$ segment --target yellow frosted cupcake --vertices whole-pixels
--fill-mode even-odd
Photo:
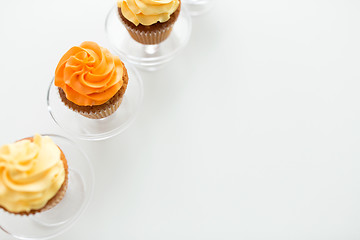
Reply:
[[[74,111],[88,118],[97,119],[106,117],[114,113],[120,105],[127,88],[128,80],[128,74],[123,62],[116,56],[111,54],[106,48],[100,47],[97,43],[87,41],[78,46],[73,47],[65,53],[58,63],[55,73],[55,84],[58,88],[61,99],[64,104]]]
[[[50,209],[60,202],[64,196],[67,188],[68,176],[68,170],[67,161],[61,149],[54,143],[50,137],[46,136],[35,135],[34,137],[21,140],[11,144],[0,146],[0,207],[9,212],[14,214],[25,215],[33,214]]]
[[[118,0],[118,12],[121,20],[124,25],[133,39],[140,43],[148,45],[154,44],[158,44],[167,39],[170,34],[175,23],[179,15],[181,7],[181,0]]]

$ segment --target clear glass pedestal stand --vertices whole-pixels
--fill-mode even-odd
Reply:
[[[56,236],[62,233],[71,227],[81,215],[88,205],[92,195],[94,186],[94,177],[92,165],[83,151],[72,141],[64,137],[53,134],[41,134],[44,136],[49,136],[61,149],[63,151],[68,163],[69,171],[68,186],[64,198],[54,207],[46,211],[27,216],[22,216],[8,213],[4,210],[0,210],[0,229],[12,236],[19,239],[48,239]]]
[[[48,90],[47,99],[48,110],[55,123],[69,134],[81,139],[88,140],[103,140],[114,136],[122,132],[127,128],[128,128],[135,118],[141,106],[143,97],[143,83],[140,75],[136,69],[132,65],[121,59],[124,63],[128,73],[129,78],[128,85],[123,98],[122,102],[116,112],[105,118],[99,119],[93,119],[87,118],[69,109],[61,100],[58,92],[58,88],[54,85],[54,78],[51,82]]]
[[[128,32],[121,22],[117,6],[114,6],[109,12],[105,21],[105,31],[111,45],[111,49],[121,57],[126,57],[127,60],[141,69],[151,71],[155,71],[159,69],[176,56],[186,45],[190,37],[192,24],[190,15],[189,14],[185,7],[181,9],[178,19],[175,23],[172,31],[166,40],[157,45],[147,45],[139,43],[132,39]]]
[[[191,16],[198,16],[205,13],[211,9],[214,3],[214,0],[182,0],[182,2],[187,8]]]

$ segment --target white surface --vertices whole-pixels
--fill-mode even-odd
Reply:
[[[124,133],[106,141],[96,142],[77,141],[88,153],[95,167],[95,194],[89,208],[72,229],[55,239],[124,239],[128,240],[207,239],[346,239],[360,239],[360,173],[360,115],[359,111],[360,91],[360,0],[274,0],[234,1],[217,1],[210,12],[193,20],[193,33],[187,48],[163,70],[153,73],[142,72],[145,89],[144,106],[135,122]],[[2,110],[0,144],[39,132],[63,133],[52,121],[46,109],[46,91],[57,63],[64,52],[85,40],[93,40],[104,46],[108,46],[104,33],[104,18],[115,1],[68,0],[58,1],[1,1],[0,12],[1,89],[0,98]],[[12,239],[0,232],[0,239]]]

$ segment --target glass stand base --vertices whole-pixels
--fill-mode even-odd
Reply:
[[[197,16],[205,13],[212,8],[214,1],[215,0],[182,0],[182,1],[186,6],[191,16]]]
[[[129,78],[128,85],[123,98],[122,102],[117,110],[108,117],[100,119],[91,119],[83,116],[69,109],[61,100],[58,92],[58,88],[54,85],[54,80],[51,81],[48,91],[47,99],[48,109],[51,116],[55,122],[69,134],[85,140],[100,140],[112,137],[120,133],[130,126],[137,114],[142,102],[143,96],[143,84],[140,76],[136,69],[124,61],[125,66],[127,70]]]
[[[157,45],[147,45],[141,44],[132,39],[128,32],[121,22],[118,12],[117,6],[114,6],[108,14],[105,23],[105,30],[108,38],[111,45],[111,49],[117,54],[126,58],[131,63],[144,70],[153,71],[157,70],[172,59],[181,50],[187,45],[191,32],[191,18],[185,7],[181,9],[179,16],[169,37],[164,41]]]
[[[86,156],[78,146],[70,140],[61,136],[51,134],[47,134],[63,151],[69,166],[68,186],[64,198],[54,207],[46,211],[27,216],[22,216],[8,213],[4,210],[0,210],[0,229],[12,236],[19,239],[48,239],[58,235],[70,228],[81,215],[88,205],[92,195],[94,184],[94,179],[92,166]]]

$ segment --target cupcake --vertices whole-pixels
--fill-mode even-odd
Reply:
[[[158,44],[167,39],[172,30],[174,24],[179,16],[181,5],[180,0],[118,0],[118,12],[122,22],[133,39],[140,43],[148,45],[154,44]]]
[[[6,211],[14,214],[25,215],[33,214],[47,210],[59,203],[64,196],[67,188],[68,176],[68,170],[67,161],[61,149],[54,143],[50,137],[46,136],[35,135],[34,137],[24,139],[11,144],[0,146],[0,207]]]
[[[120,105],[127,87],[128,81],[128,74],[123,62],[117,56],[113,55],[105,48],[101,47],[96,43],[87,41],[78,46],[73,47],[63,55],[56,68],[55,75],[55,84],[58,88],[60,97],[63,103],[72,110],[86,117],[94,119],[98,119],[106,117],[114,113]]]

